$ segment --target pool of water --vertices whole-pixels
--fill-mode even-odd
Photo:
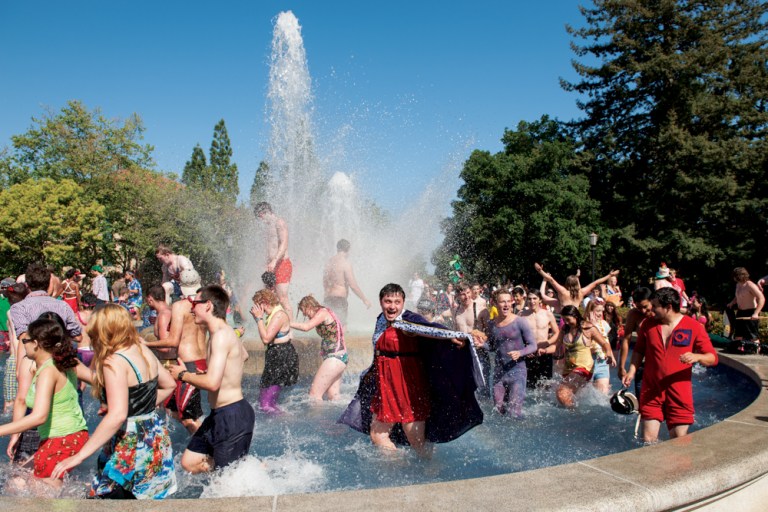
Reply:
[[[258,412],[250,457],[211,476],[190,476],[178,469],[179,489],[174,497],[212,497],[286,494],[387,487],[482,477],[533,469],[593,458],[640,447],[641,443],[634,438],[636,416],[617,415],[609,407],[607,398],[588,387],[579,394],[579,406],[572,411],[555,406],[554,383],[529,391],[524,408],[525,419],[515,420],[493,413],[490,401],[481,401],[485,422],[454,442],[436,445],[431,460],[420,460],[409,450],[383,454],[372,447],[369,438],[335,422],[356,390],[358,374],[347,374],[342,387],[343,399],[335,403],[311,404],[306,397],[309,376],[284,393],[280,401],[285,413],[279,416],[269,416]],[[759,391],[754,382],[736,371],[722,365],[712,369],[694,368],[694,396],[697,414],[691,431],[699,430],[730,416],[745,407],[755,399]],[[82,496],[84,487],[95,472],[95,455],[78,467],[65,487],[64,496]],[[169,421],[177,461],[189,437],[179,423]],[[257,400],[259,376],[246,376],[246,396],[253,404]],[[86,414],[90,431],[98,424],[96,401],[87,398]],[[0,478],[0,485],[4,485],[11,472],[4,471]],[[4,454],[8,440],[1,438],[0,453]],[[618,390],[620,382],[613,376],[612,387]],[[7,413],[0,420],[4,423],[11,420]]]

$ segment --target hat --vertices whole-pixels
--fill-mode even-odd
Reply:
[[[100,265],[96,264],[91,267],[91,270],[96,271],[100,273],[103,273],[103,267]]]
[[[662,262],[655,276],[655,279],[659,280],[662,279],[666,279],[670,277],[670,273],[669,269],[666,264],[667,263]]]
[[[183,297],[193,296],[201,286],[201,279],[197,271],[193,269],[185,269],[180,274],[180,286]]]
[[[74,275],[75,277],[78,276],[82,275],[82,273],[79,269],[75,269]]]
[[[638,411],[639,407],[638,399],[626,389],[622,389],[614,394],[611,398],[610,401],[611,408],[616,412],[620,414],[631,414]]]

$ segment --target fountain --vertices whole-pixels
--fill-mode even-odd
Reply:
[[[200,506],[235,510],[261,508],[270,510],[391,509],[493,509],[497,508],[615,510],[621,507],[644,510],[707,506],[709,500],[730,500],[729,508],[746,509],[732,503],[741,487],[752,493],[767,486],[763,477],[768,471],[768,395],[758,387],[768,379],[768,364],[759,356],[720,360],[725,368],[696,372],[697,421],[690,436],[644,448],[632,438],[633,418],[613,414],[605,398],[586,388],[575,412],[555,407],[551,389],[543,387],[529,394],[525,405],[526,419],[517,423],[490,413],[490,404],[483,404],[487,422],[456,441],[438,447],[432,461],[418,461],[407,450],[385,458],[371,447],[368,438],[334,422],[356,389],[357,373],[370,361],[370,342],[361,340],[351,346],[352,363],[344,381],[341,402],[310,406],[305,395],[312,369],[303,364],[301,382],[285,393],[285,415],[272,418],[259,413],[250,457],[209,478],[181,476],[178,498],[156,503],[124,505],[130,510],[174,510],[181,507]],[[294,300],[308,291],[320,295],[320,264],[333,253],[336,239],[344,237],[352,242],[361,284],[367,292],[377,290],[384,282],[406,279],[398,255],[429,251],[423,232],[438,233],[434,199],[447,200],[435,189],[429,189],[411,214],[420,220],[418,231],[396,217],[386,230],[366,213],[367,200],[356,186],[354,176],[327,170],[317,156],[312,124],[311,83],[298,22],[290,12],[276,18],[271,67],[268,115],[273,128],[268,155],[274,185],[268,195],[291,228],[291,252],[297,271],[291,295]],[[102,510],[115,505],[83,500],[61,501],[0,498],[0,509],[8,512],[43,510]],[[252,227],[244,232],[253,239],[241,248],[248,256],[239,272],[257,281],[261,269],[253,263],[261,242]],[[92,459],[79,467],[65,495],[74,496],[96,466]],[[259,370],[254,364],[244,383],[246,397],[255,402]],[[179,425],[172,422],[175,453],[181,454],[187,437]],[[86,411],[93,429],[97,404],[89,400]],[[353,310],[352,315],[368,317],[360,326],[369,329],[374,312],[362,315]],[[203,503],[184,500],[200,496],[217,500]]]

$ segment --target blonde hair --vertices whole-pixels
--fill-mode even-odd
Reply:
[[[95,374],[92,389],[93,396],[100,400],[104,386],[104,366],[110,367],[104,362],[117,351],[135,346],[140,347],[139,335],[127,310],[118,304],[106,304],[93,312],[88,322],[87,333],[90,338],[93,350],[93,366]],[[149,364],[144,356],[143,351],[139,350],[141,356],[148,368]]]
[[[299,301],[298,306],[299,310],[306,309],[318,309],[323,307],[311,294],[304,297]]]
[[[270,290],[266,289],[263,289],[258,291],[253,295],[252,300],[255,304],[265,303],[271,306],[275,306],[280,303],[278,298],[276,294]]]

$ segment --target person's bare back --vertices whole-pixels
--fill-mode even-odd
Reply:
[[[351,272],[351,266],[345,255],[341,253],[338,253],[330,258],[326,264],[324,270],[323,279],[324,293],[326,297],[342,297],[346,298],[348,295],[349,286],[346,273]]]

